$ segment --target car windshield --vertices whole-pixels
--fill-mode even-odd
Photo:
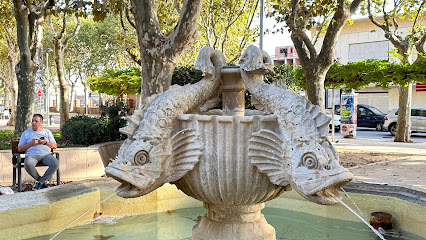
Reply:
[[[369,107],[369,111],[370,109],[374,114],[379,115],[386,115],[378,109],[374,107]]]

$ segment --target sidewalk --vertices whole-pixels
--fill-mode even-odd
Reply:
[[[406,185],[424,189],[426,189],[426,142],[405,143],[395,142],[389,139],[348,138],[343,138],[336,135],[334,145],[337,150],[356,150],[368,152],[378,152],[389,153],[389,152],[410,154],[411,156],[391,161],[387,161],[361,166],[350,168],[355,177],[354,181],[371,182],[387,184]],[[0,119],[0,130],[14,130],[14,127],[5,126],[8,120]],[[59,125],[51,125],[46,128],[53,129],[58,129]]]
[[[6,126],[6,125],[8,121],[8,119],[0,119],[0,130],[13,130],[15,129],[14,126]],[[59,125],[49,125],[43,124],[43,128],[44,127],[52,131],[55,130],[53,131],[58,131],[59,127]]]
[[[354,181],[370,182],[386,184],[405,185],[426,189],[426,143],[424,142],[407,143],[393,142],[393,140],[385,139],[348,138],[347,138],[335,138],[334,146],[335,146],[337,150],[356,150],[369,152],[400,153],[410,154],[413,155],[390,161],[385,161],[362,166],[358,166],[349,168],[355,177]]]

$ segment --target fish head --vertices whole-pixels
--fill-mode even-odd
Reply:
[[[156,139],[126,139],[118,153],[116,160],[110,163],[105,169],[107,175],[122,183],[116,190],[117,195],[126,198],[138,197],[149,193],[162,185],[166,182],[165,177],[166,171],[171,161],[171,156],[170,147],[167,147],[167,141],[160,141]]]
[[[336,204],[341,197],[337,190],[348,182],[352,180],[353,176],[348,169],[342,167],[339,163],[337,152],[327,139],[320,143],[313,140],[303,144],[300,148],[294,149],[292,154],[295,155],[291,164],[289,175],[290,175],[290,183],[293,189],[297,191],[301,195],[307,199],[316,203],[326,205]]]

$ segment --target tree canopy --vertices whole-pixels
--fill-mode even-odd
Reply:
[[[121,70],[104,70],[101,76],[97,77],[91,77],[87,79],[88,85],[92,91],[96,91],[100,93],[105,93],[109,95],[117,96],[122,99],[123,95],[132,94],[140,94],[141,76],[141,72],[139,68],[134,67]]]
[[[368,86],[370,83],[374,83],[378,88],[388,89],[390,85],[399,86],[405,86],[411,82],[415,82],[426,83],[426,61],[420,61],[410,65],[395,63],[379,60],[366,60],[359,62],[354,62],[343,65],[337,63],[332,66],[326,76],[326,86],[343,87],[358,90]]]

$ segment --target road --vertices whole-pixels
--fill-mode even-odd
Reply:
[[[385,141],[392,141],[394,140],[394,136],[393,136],[387,131],[376,131],[376,130],[372,128],[368,128],[358,127],[357,129],[357,133],[355,138],[360,139],[375,139]],[[426,133],[412,133],[411,137],[411,141],[416,142],[426,142]],[[335,135],[335,141],[342,138],[340,132],[336,132]],[[329,138],[331,139],[331,131],[329,134]]]

